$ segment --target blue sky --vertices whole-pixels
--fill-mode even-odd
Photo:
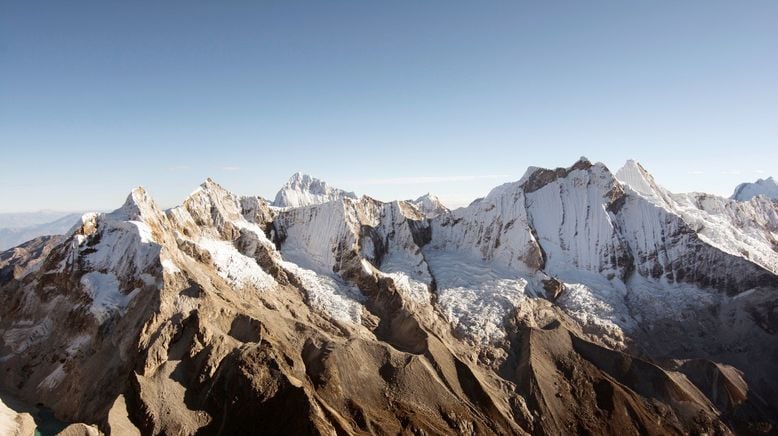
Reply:
[[[665,186],[675,191],[699,190],[728,195],[737,183],[778,173],[778,2],[771,0],[480,2],[436,1],[310,1],[19,2],[0,0],[0,211],[106,209],[119,206],[132,186],[144,185],[164,207],[177,204],[209,175],[234,192],[271,197],[293,171],[307,172],[339,186],[385,200],[414,197],[431,190],[453,205],[465,203],[503,182],[518,179],[528,166],[567,166],[583,155],[617,169],[628,157],[640,160]]]

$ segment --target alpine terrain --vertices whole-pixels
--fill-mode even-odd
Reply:
[[[7,214],[0,214],[0,250],[6,250],[36,237],[49,235],[62,234],[68,231],[79,219],[82,213],[63,213],[45,211],[37,213]]]
[[[762,195],[775,200],[778,200],[778,185],[772,176],[765,179],[759,179],[753,183],[743,183],[737,186],[731,198],[742,201],[752,199],[758,195]]]
[[[133,189],[122,206],[110,213],[85,214],[66,235],[39,237],[0,254],[0,433],[31,433],[34,407],[51,412],[69,434],[403,434],[426,435],[776,434],[778,421],[778,200],[739,186],[733,200],[703,193],[675,194],[663,188],[638,162],[630,161],[616,172],[583,158],[567,168],[529,168],[520,180],[500,186],[467,207],[450,211],[432,194],[415,200],[384,202],[338,189],[308,175],[295,174],[271,202],[260,197],[238,197],[209,178],[176,207],[163,211],[143,188]]]

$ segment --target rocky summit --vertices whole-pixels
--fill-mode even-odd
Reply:
[[[583,158],[567,168],[530,168],[519,181],[500,186],[467,207],[450,210],[431,194],[412,201],[383,202],[331,187],[310,176],[295,174],[271,203],[261,197],[238,197],[209,178],[177,207],[163,211],[143,188],[132,190],[123,206],[110,213],[86,214],[66,235],[39,237],[0,254],[0,434],[30,434],[35,408],[51,412],[65,434],[338,434],[490,435],[641,434],[776,434],[778,417],[778,201],[763,195],[725,198],[707,194],[676,194],[662,188],[639,162],[630,161],[617,172]]]

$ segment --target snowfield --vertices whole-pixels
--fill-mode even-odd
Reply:
[[[457,333],[483,344],[495,342],[504,337],[503,320],[512,313],[526,297],[525,292],[528,281],[504,268],[496,267],[476,258],[470,258],[435,250],[426,250],[425,255],[438,285],[438,303]]]

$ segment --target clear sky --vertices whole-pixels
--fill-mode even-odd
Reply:
[[[629,157],[641,161],[663,185],[675,191],[697,190],[729,195],[737,183],[778,174],[778,4],[776,0],[594,1],[252,1],[0,1],[0,211],[108,209],[118,207],[133,186],[144,185],[163,207],[177,204],[208,176],[235,192],[270,197],[294,171],[307,172],[341,187],[385,200],[414,197],[431,190],[455,206],[485,194],[492,186],[521,177],[527,166],[568,166],[582,154],[615,170]]]

